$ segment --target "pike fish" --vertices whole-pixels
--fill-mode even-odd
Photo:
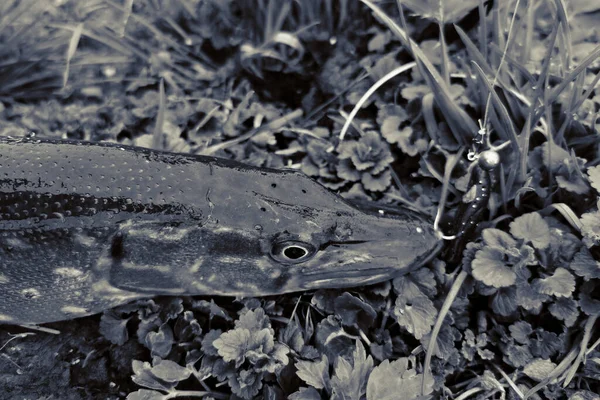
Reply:
[[[431,259],[441,249],[441,242],[427,217],[409,210],[369,205],[355,206],[300,172],[255,167],[215,157],[173,153],[113,144],[31,138],[2,137],[0,141],[0,324],[40,324],[91,315],[136,299],[165,295],[265,296],[321,288],[344,288],[380,282],[408,272]]]

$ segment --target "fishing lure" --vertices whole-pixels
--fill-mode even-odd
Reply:
[[[0,323],[37,324],[90,315],[135,299],[166,295],[264,296],[319,288],[348,287],[376,283],[410,271],[435,256],[442,245],[429,220],[420,214],[404,209],[387,209],[382,216],[379,207],[364,205],[357,208],[300,172],[254,167],[214,157],[171,153],[111,144],[29,138],[0,138]]]
[[[484,213],[489,203],[490,196],[496,184],[495,170],[500,163],[499,154],[492,150],[485,150],[479,156],[478,161],[473,170],[469,181],[467,194],[466,193],[454,219],[453,235],[457,236],[452,246],[450,246],[444,255],[444,259],[451,264],[456,264],[460,262],[462,258],[462,253],[469,239],[473,236],[478,224],[483,218]]]

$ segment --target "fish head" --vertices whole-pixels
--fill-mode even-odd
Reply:
[[[240,182],[211,192],[211,217],[199,224],[184,222],[170,224],[147,222],[135,223],[121,230],[120,243],[122,253],[111,251],[110,280],[112,285],[124,290],[154,294],[191,295],[266,296],[312,289],[351,287],[381,282],[410,271],[435,256],[441,247],[441,241],[428,218],[422,214],[403,208],[391,208],[368,203],[352,204],[302,174],[278,172],[278,176],[258,176],[251,185]],[[235,187],[252,187],[244,191],[232,192]]]
[[[269,242],[268,255],[273,268],[280,270],[285,277],[280,288],[273,288],[274,291],[289,291],[328,288],[352,287],[378,283],[407,273],[430,260],[440,251],[442,243],[431,222],[426,216],[405,208],[388,207],[362,201],[336,211],[329,210],[317,212],[318,216],[312,221],[315,229],[297,233],[286,232],[275,234]]]

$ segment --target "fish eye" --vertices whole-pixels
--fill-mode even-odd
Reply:
[[[290,264],[300,263],[308,260],[315,254],[316,250],[312,244],[300,241],[290,240],[279,242],[274,244],[271,250],[271,257],[277,261]]]

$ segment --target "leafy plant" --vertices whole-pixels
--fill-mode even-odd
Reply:
[[[110,350],[141,346],[131,362],[131,378],[136,387],[128,399],[214,398],[335,399],[515,398],[594,399],[600,372],[597,323],[600,312],[600,210],[600,152],[598,134],[600,49],[594,31],[598,7],[595,2],[454,1],[380,2],[246,0],[242,1],[106,1],[92,5],[70,0],[46,13],[31,2],[5,2],[0,7],[0,89],[3,132],[37,130],[51,135],[116,141],[168,150],[219,155],[259,166],[297,168],[343,196],[406,205],[433,215],[439,207],[436,226],[451,238],[445,219],[479,225],[464,240],[466,249],[447,260],[440,256],[416,271],[375,286],[340,290],[325,290],[258,299],[176,298],[140,301],[105,313],[98,326]],[[471,179],[483,167],[476,157],[489,148],[499,154],[500,166],[490,169],[486,185]],[[489,196],[476,220],[462,219],[460,208],[478,206],[477,196],[488,190]],[[478,19],[475,30],[460,23],[467,14]],[[36,39],[47,32],[50,39]]]

